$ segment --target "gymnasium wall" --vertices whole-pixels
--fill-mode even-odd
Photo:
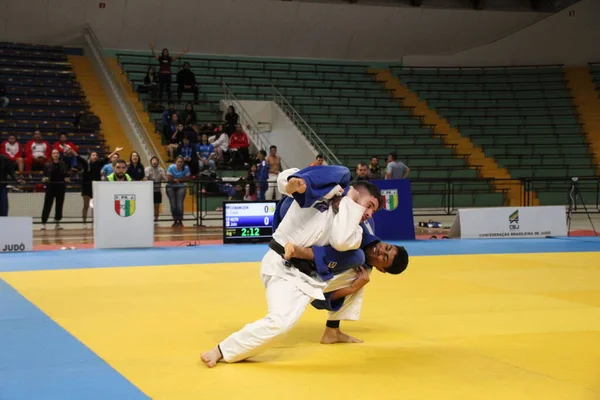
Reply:
[[[409,66],[488,66],[538,64],[553,64],[582,65],[588,62],[600,61],[600,0],[584,0],[538,23],[502,39],[486,45],[449,55],[420,55],[406,56],[403,60],[403,64]]]
[[[459,10],[337,4],[264,0],[1,0],[0,4],[0,41],[12,41],[64,45],[79,45],[83,25],[90,23],[105,48],[147,50],[149,42],[154,42],[157,48],[169,47],[172,52],[179,52],[186,48],[195,53],[319,59],[399,61],[406,55],[451,54],[498,40],[547,17],[545,13]]]

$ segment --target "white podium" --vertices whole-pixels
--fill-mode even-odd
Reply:
[[[154,239],[153,182],[114,182],[104,181],[100,182],[94,181],[93,186],[93,210],[94,216],[93,223],[95,248],[137,248],[152,247]]]
[[[0,217],[0,252],[18,252],[33,251],[33,221],[32,217]]]

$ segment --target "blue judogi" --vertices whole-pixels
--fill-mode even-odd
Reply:
[[[266,160],[264,160],[257,164],[257,181],[259,181],[259,200],[264,201],[266,192],[268,188],[269,166]]]

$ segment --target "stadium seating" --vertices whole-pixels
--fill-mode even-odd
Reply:
[[[266,60],[238,60],[230,58],[209,58],[186,56],[185,61],[189,62],[200,86],[200,103],[195,107],[200,123],[218,122],[222,119],[218,103],[223,97],[222,83],[226,83],[239,99],[260,99],[271,100],[273,95],[272,84],[282,93],[343,163],[353,169],[359,161],[368,162],[373,154],[384,156],[393,150],[397,151],[401,159],[412,168],[414,202],[416,207],[437,207],[449,205],[447,178],[453,178],[454,206],[493,205],[502,205],[504,201],[503,193],[494,193],[487,181],[478,181],[477,169],[468,168],[462,155],[456,155],[452,148],[445,147],[441,140],[432,136],[431,127],[422,125],[420,120],[412,117],[409,109],[402,109],[399,103],[368,74],[365,65],[297,62]],[[156,61],[147,54],[117,54],[119,63],[135,89],[141,84],[149,66],[155,66]],[[184,94],[182,102],[177,104],[177,109],[182,109],[185,102],[192,100],[192,94]],[[152,114],[152,118],[160,131],[160,114]],[[142,101],[148,103],[148,95],[140,94]],[[442,179],[436,182],[431,179]],[[172,89],[175,94],[175,84]]]
[[[107,152],[104,139],[91,128],[78,128],[74,125],[78,116],[90,108],[73,72],[63,48],[59,47],[9,43],[0,43],[0,76],[7,89],[7,95],[11,104],[0,113],[0,142],[5,141],[10,133],[16,134],[18,141],[24,146],[31,138],[34,130],[40,130],[45,140],[52,144],[58,140],[58,134],[66,133],[69,140],[79,147],[80,154],[86,155],[93,150],[98,152],[101,157]],[[39,175],[34,172],[32,176],[34,180],[41,179]]]
[[[405,85],[415,92],[462,134],[483,150],[486,155],[494,158],[501,167],[506,167],[513,178],[539,178],[536,187],[540,192],[541,204],[565,204],[566,183],[572,176],[595,177],[595,166],[581,129],[581,125],[566,85],[562,67],[545,67],[497,68],[421,68],[393,67],[393,71]],[[548,185],[560,186],[560,190],[549,189]],[[548,184],[541,183],[544,178]]]

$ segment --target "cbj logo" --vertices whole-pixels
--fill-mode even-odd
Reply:
[[[512,230],[518,230],[519,228],[519,210],[517,209],[511,214],[510,215],[508,219],[509,219],[509,229]]]
[[[6,244],[2,250],[2,252],[21,252],[25,251],[25,247],[24,243],[19,243],[21,244]]]

